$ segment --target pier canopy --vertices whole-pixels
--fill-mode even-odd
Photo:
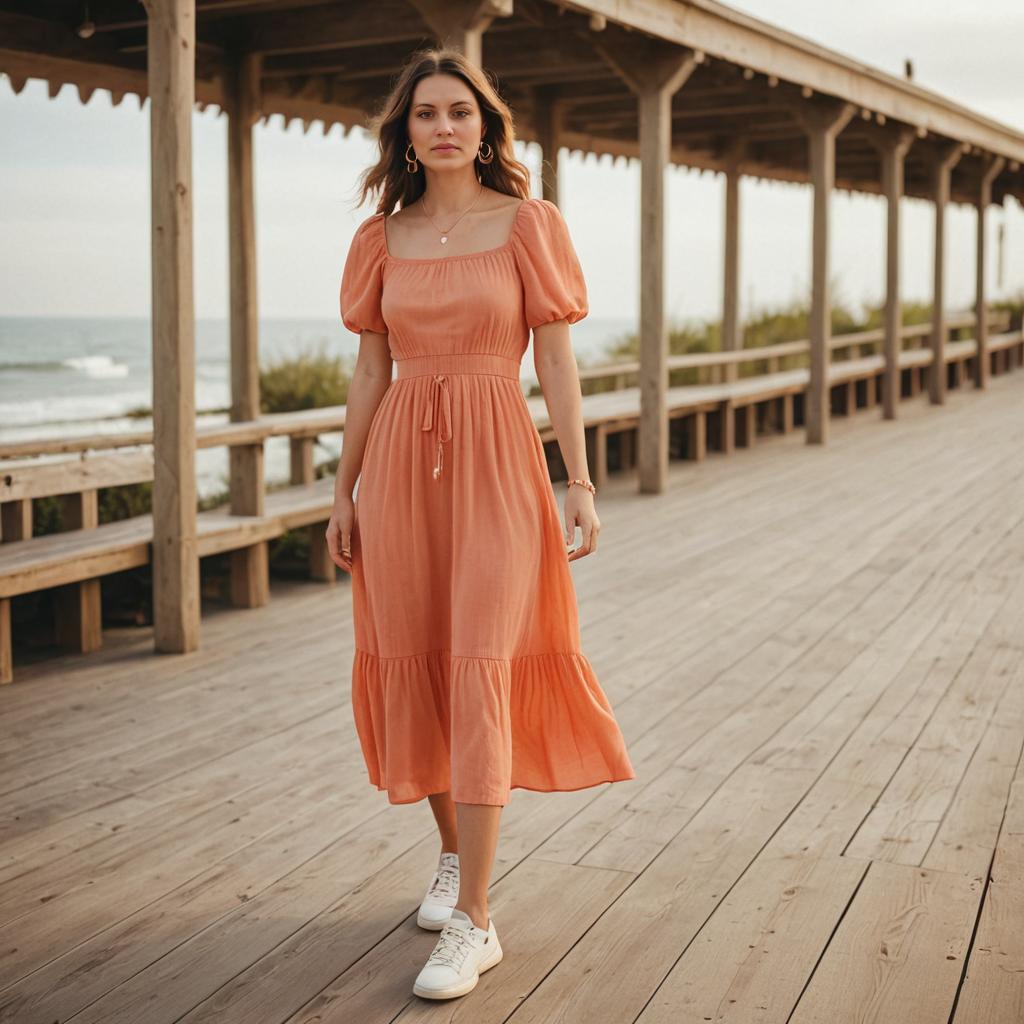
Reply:
[[[671,94],[669,162],[723,171],[738,154],[740,173],[769,179],[810,181],[810,161],[800,111],[837,99],[855,105],[854,115],[838,135],[835,158],[835,187],[880,193],[878,133],[909,126],[922,141],[961,143],[963,154],[951,172],[950,199],[976,203],[978,182],[995,156],[1006,161],[991,183],[991,201],[1000,204],[1009,193],[1024,202],[1024,134],[902,77],[891,75],[729,7],[706,0],[596,0],[554,3],[543,0],[320,0],[196,0],[195,98],[202,105],[229,106],[235,65],[242,56],[253,56],[258,115],[349,128],[362,125],[409,52],[418,46],[448,41],[470,54],[497,78],[500,90],[515,111],[518,137],[543,144],[553,138],[570,153],[639,157],[638,122],[633,78],[689,53],[695,64],[684,86]],[[29,77],[46,79],[52,95],[71,84],[85,103],[96,88],[110,90],[116,103],[127,94],[147,98],[147,13],[139,0],[84,4],[78,0],[0,0],[0,67],[18,92]],[[931,197],[930,149],[917,143],[906,155],[904,193]]]
[[[1024,200],[1024,134],[901,77],[888,74],[711,0],[381,0],[318,2],[306,0],[0,0],[0,69],[19,93],[29,78],[44,79],[52,97],[69,84],[85,103],[96,89],[151,100],[153,467],[152,554],[155,640],[158,650],[187,651],[199,645],[199,606],[197,521],[191,123],[194,105],[219,107],[227,116],[232,421],[246,436],[230,449],[230,514],[238,525],[262,520],[267,510],[260,417],[252,129],[257,122],[277,116],[324,128],[365,126],[412,52],[428,45],[454,46],[489,73],[514,112],[517,135],[542,148],[542,197],[558,203],[560,152],[639,160],[639,362],[634,452],[639,491],[659,493],[667,486],[671,413],[667,323],[665,167],[674,164],[721,172],[725,180],[721,346],[734,368],[744,344],[739,294],[740,179],[744,176],[810,184],[813,203],[807,381],[800,382],[806,443],[827,442],[833,367],[829,284],[830,198],[836,188],[884,195],[887,220],[878,263],[886,269],[881,372],[881,414],[895,420],[899,404],[903,329],[900,283],[900,202],[904,195],[926,199],[934,208],[933,270],[928,350],[921,353],[930,403],[942,404],[951,378],[945,291],[945,212],[951,201],[976,209],[974,336],[964,357],[974,386],[985,389],[999,347],[988,344],[986,211],[1011,195]],[[257,606],[267,599],[267,539],[256,533],[231,556],[234,602]],[[90,606],[94,620],[99,593],[93,588]],[[728,447],[731,411],[721,431]],[[623,239],[607,242],[617,256]]]

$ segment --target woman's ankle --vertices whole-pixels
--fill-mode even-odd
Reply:
[[[487,930],[489,923],[489,910],[487,906],[482,907],[472,907],[457,903],[454,909],[460,910],[467,914],[475,925],[483,930]]]

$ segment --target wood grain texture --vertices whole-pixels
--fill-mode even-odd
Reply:
[[[1017,1020],[1022,1004],[1024,661],[1019,612],[1024,602],[1024,381],[997,374],[986,389],[952,389],[943,407],[907,402],[898,421],[837,418],[829,447],[809,449],[798,434],[778,435],[730,457],[673,462],[665,494],[638,496],[631,477],[611,478],[601,494],[602,551],[574,563],[584,645],[627,737],[637,779],[559,795],[516,790],[504,812],[489,901],[506,957],[466,999],[430,1006],[411,994],[412,981],[438,938],[415,927],[415,916],[440,846],[427,803],[393,808],[367,781],[349,708],[350,587],[274,582],[274,600],[256,610],[210,609],[203,649],[178,657],[153,657],[148,630],[108,630],[102,651],[25,666],[18,684],[0,689],[0,943],[0,1021],[261,1024],[459,1018],[498,1022],[725,1021],[734,1024],[823,1021],[997,1022]]]

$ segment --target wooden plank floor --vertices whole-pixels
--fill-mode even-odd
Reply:
[[[638,779],[571,793],[514,792],[504,814],[490,902],[506,955],[468,997],[435,1005],[411,995],[412,981],[437,939],[414,922],[440,848],[427,803],[392,807],[367,781],[351,717],[347,674],[351,661],[350,586],[274,585],[272,604],[260,610],[207,609],[201,650],[190,656],[153,656],[147,632],[108,632],[104,651],[26,666],[0,696],[0,1020],[11,1023],[288,1024],[455,1020],[610,1024],[700,1022],[1010,1024],[1024,1017],[1024,373],[994,377],[989,391],[953,390],[940,410],[921,397],[903,403],[895,424],[875,410],[833,421],[827,447],[806,446],[801,431],[700,463],[673,463],[667,493],[639,496],[631,480],[615,479],[598,498],[603,527],[598,553],[573,564],[585,647],[625,731]]]

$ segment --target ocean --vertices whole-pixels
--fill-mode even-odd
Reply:
[[[138,430],[152,427],[150,417],[129,415],[152,404],[150,323],[148,318],[52,317],[0,317],[0,443]],[[227,319],[196,319],[196,402],[200,424],[223,423],[227,414],[213,411],[225,408],[230,402],[229,331]],[[259,323],[261,357],[272,360],[311,349],[355,359],[359,339],[335,320],[264,318]],[[632,317],[619,320],[589,316],[571,328],[574,349],[580,363],[602,361],[606,347],[637,327]],[[198,451],[196,468],[202,497],[227,488],[228,459],[225,448]],[[289,458],[287,438],[273,438],[266,443],[266,473],[268,481],[288,480]],[[340,435],[322,435],[316,458],[319,463],[336,456],[342,444]],[[523,383],[534,381],[532,344],[523,358]]]

